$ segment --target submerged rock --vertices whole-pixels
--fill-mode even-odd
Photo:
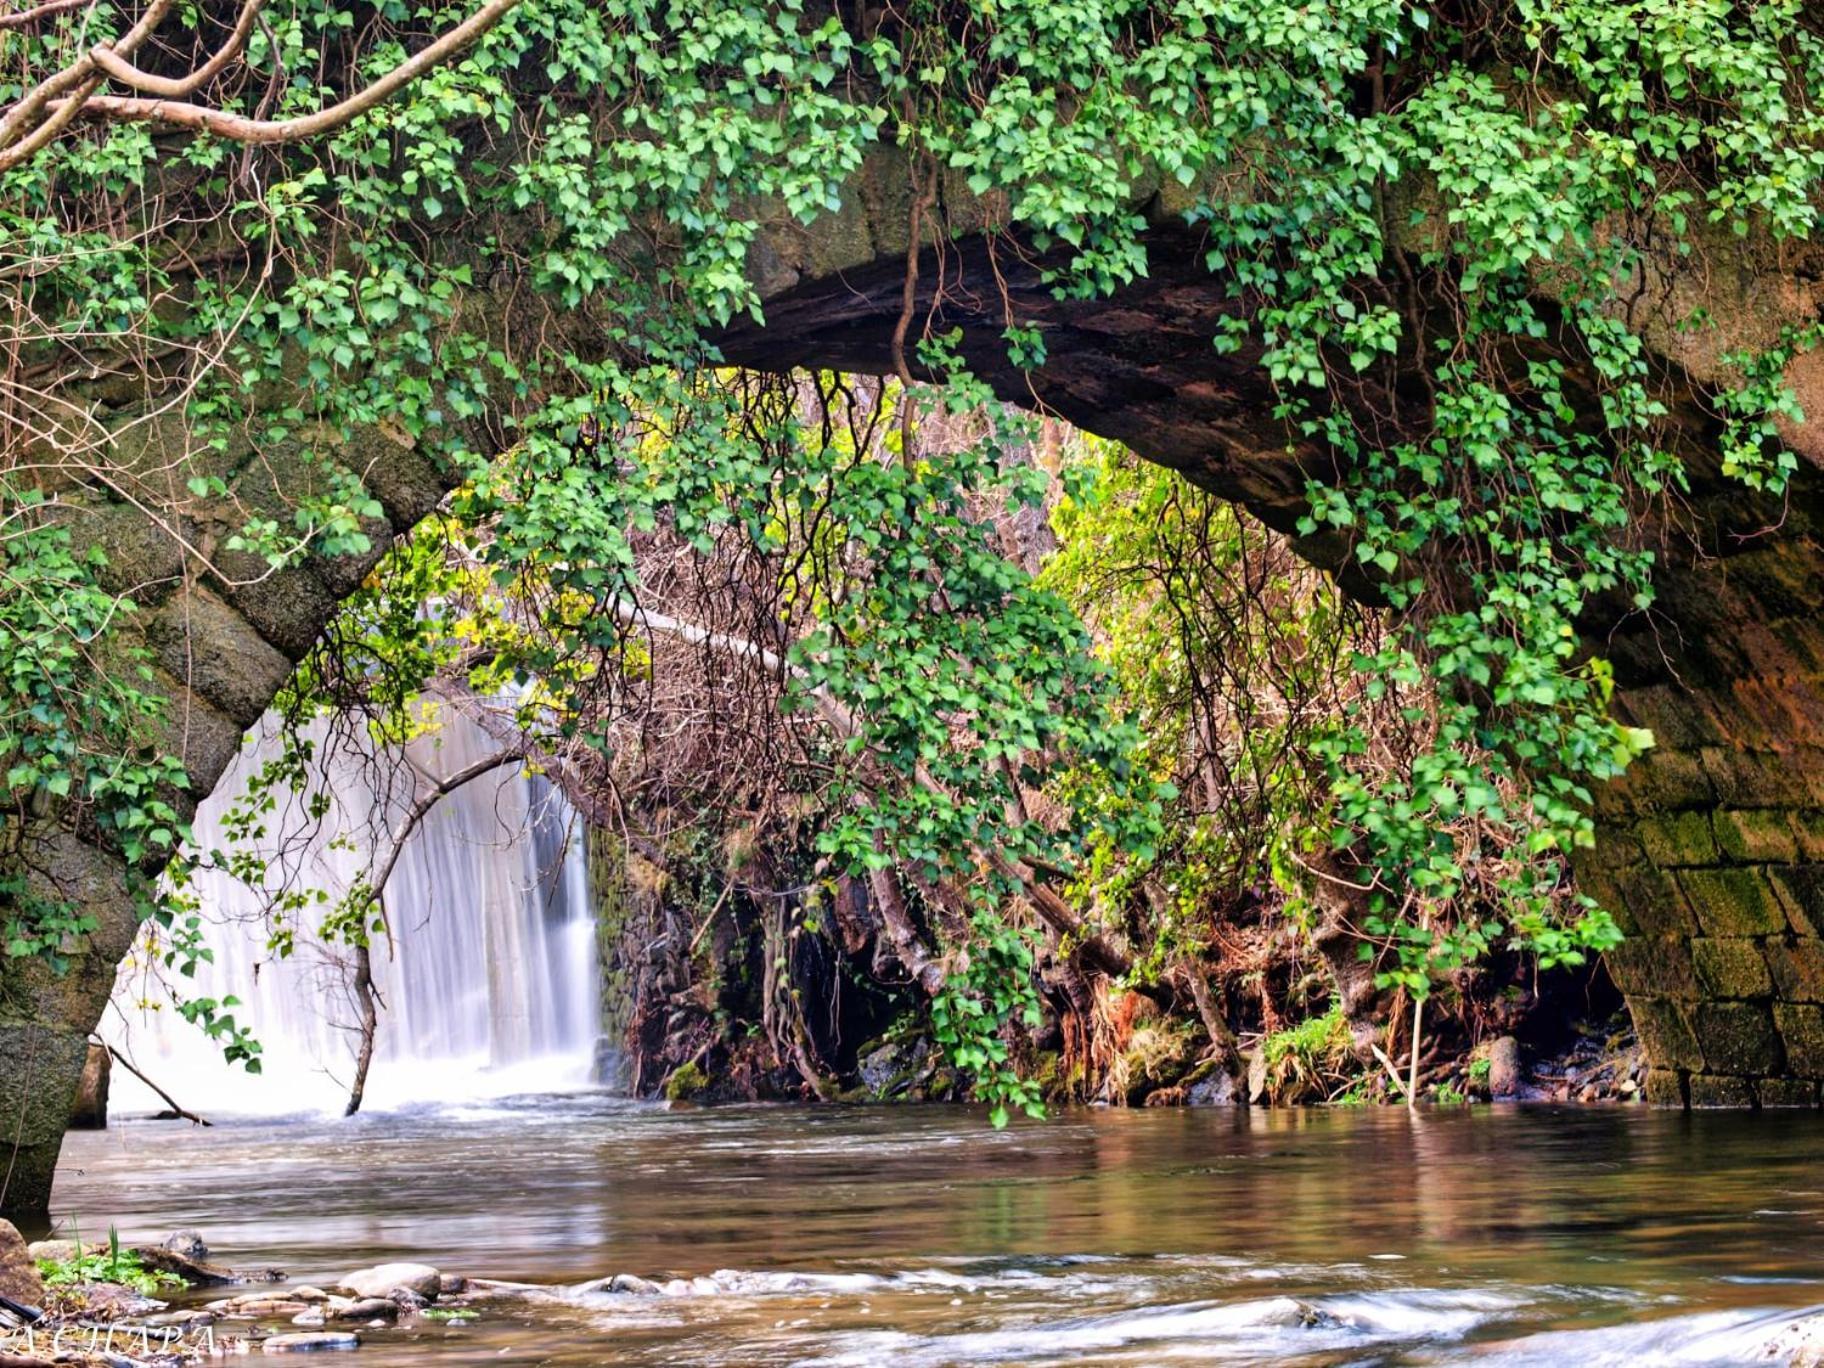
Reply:
[[[0,1219],[0,1296],[19,1306],[36,1309],[44,1303],[44,1285],[34,1258],[20,1233],[10,1222]]]
[[[355,1322],[366,1322],[376,1320],[395,1320],[399,1314],[400,1308],[394,1301],[383,1298],[365,1298],[338,1305],[332,1302],[329,1311],[329,1318],[336,1321]]]
[[[384,1264],[352,1272],[341,1279],[341,1287],[358,1298],[387,1298],[397,1289],[402,1288],[426,1300],[435,1300],[441,1291],[441,1274],[433,1267],[419,1263],[400,1262]]]
[[[351,1332],[310,1332],[272,1336],[263,1342],[263,1352],[270,1353],[352,1350],[358,1348],[360,1343],[358,1336]]]
[[[1185,1092],[1185,1104],[1189,1106],[1228,1106],[1241,1105],[1244,1100],[1239,1091],[1236,1079],[1226,1071],[1218,1068],[1206,1077],[1190,1085]]]

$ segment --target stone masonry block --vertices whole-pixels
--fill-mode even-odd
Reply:
[[[1686,1104],[1683,1079],[1679,1073],[1671,1069],[1653,1068],[1647,1074],[1644,1093],[1647,1104],[1656,1107],[1683,1108]]]
[[[1701,752],[1703,765],[1721,803],[1732,808],[1793,808],[1811,805],[1812,792],[1803,769],[1794,765],[1787,755],[1770,751],[1749,751],[1734,746],[1727,748],[1706,747]]]
[[[1798,858],[1810,861],[1824,858],[1824,812],[1807,810],[1790,813],[1789,817],[1798,849]]]
[[[1726,858],[1737,863],[1789,863],[1797,857],[1797,844],[1787,813],[1777,809],[1718,810],[1714,815],[1713,828],[1718,846]]]
[[[1683,937],[1660,937],[1639,935],[1630,937],[1605,953],[1605,961],[1617,987],[1625,994],[1692,1001],[1701,996],[1693,965],[1689,942]]]
[[[1666,999],[1630,996],[1628,1003],[1640,1040],[1652,1064],[1658,1069],[1690,1069],[1702,1067],[1703,1059],[1696,1037],[1685,1015],[1682,1005]]]
[[[1708,1071],[1726,1075],[1768,1076],[1781,1072],[1783,1061],[1781,1042],[1768,1007],[1761,1004],[1726,1002],[1699,1002],[1693,1010],[1693,1028]]]
[[[1799,937],[1818,938],[1824,931],[1824,865],[1793,865],[1769,870],[1769,879],[1779,896],[1791,928]]]
[[[1782,1001],[1800,1003],[1824,1003],[1824,940],[1801,938],[1790,941],[1771,939],[1762,944],[1762,948],[1777,995]]]
[[[1656,866],[1665,868],[1712,865],[1722,858],[1707,811],[1685,811],[1649,817],[1638,823],[1636,831],[1648,858]]]
[[[1720,937],[1766,935],[1786,929],[1785,911],[1774,895],[1766,873],[1758,869],[1734,868],[1726,869],[1694,869],[1679,871],[1678,882],[1689,900],[1705,934]]]
[[[1698,984],[1705,997],[1717,999],[1741,999],[1767,996],[1773,991],[1773,984],[1768,965],[1757,942],[1749,939],[1727,939],[1699,938],[1691,942],[1692,957]]]
[[[1824,1079],[1824,1006],[1776,1003],[1773,1008],[1774,1018],[1782,1038],[1790,1073],[1803,1078]]]
[[[1687,900],[1672,876],[1643,862],[1631,870],[1614,875],[1613,880],[1620,894],[1622,905],[1637,931],[1643,934],[1687,936],[1696,934],[1699,926]]]
[[[1777,1109],[1806,1108],[1815,1109],[1818,1105],[1818,1084],[1812,1081],[1801,1079],[1780,1078],[1758,1080],[1755,1085],[1757,1100],[1762,1108]]]
[[[1752,1085],[1747,1078],[1721,1075],[1695,1074],[1688,1079],[1688,1092],[1691,1107],[1705,1109],[1749,1109],[1754,1105],[1755,1097]]]

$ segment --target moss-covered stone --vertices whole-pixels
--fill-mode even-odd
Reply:
[[[1688,940],[1681,936],[1637,935],[1624,940],[1605,954],[1605,961],[1617,986],[1624,994],[1695,1001],[1699,994]]]
[[[1773,982],[1758,942],[1752,940],[1700,938],[1691,942],[1692,957],[1699,987],[1706,997],[1725,999],[1741,999],[1767,996],[1772,992]]]
[[[1757,936],[1775,933],[1786,928],[1785,912],[1772,891],[1767,875],[1753,868],[1681,870],[1677,877],[1706,935],[1717,937]]]
[[[1704,811],[1680,811],[1646,818],[1636,825],[1636,834],[1649,860],[1660,868],[1677,868],[1713,864],[1721,857],[1708,813]]]
[[[1824,1080],[1824,1008],[1812,1005],[1775,1003],[1773,1010],[1774,1019],[1782,1039],[1788,1073],[1802,1078]]]
[[[1726,858],[1739,863],[1789,863],[1797,857],[1797,844],[1787,814],[1779,809],[1752,809],[1748,810],[1721,810],[1714,813],[1713,828],[1718,846]]]
[[[1688,1079],[1687,1092],[1690,1107],[1704,1109],[1748,1109],[1755,1105],[1755,1094],[1748,1078],[1727,1075],[1695,1074]]]
[[[688,1101],[707,1091],[710,1086],[710,1079],[701,1067],[694,1061],[688,1061],[672,1072],[666,1080],[662,1091],[669,1102]]]
[[[1778,1078],[1758,1080],[1755,1085],[1757,1101],[1762,1108],[1779,1109],[1815,1109],[1818,1105],[1818,1084],[1804,1079]]]
[[[1693,1027],[1708,1072],[1725,1075],[1770,1076],[1781,1072],[1783,1057],[1780,1040],[1767,1005],[1726,1002],[1699,1002],[1693,1012]]]
[[[1783,1001],[1797,1003],[1824,1003],[1824,941],[1811,938],[1798,938],[1791,940],[1771,939],[1764,943],[1762,948],[1777,995]]]
[[[1199,1051],[1197,1028],[1190,1022],[1161,1020],[1135,1030],[1121,1057],[1116,1076],[1123,1081],[1123,1091],[1130,1105],[1139,1105],[1156,1089],[1175,1086],[1183,1081],[1197,1062]]]
[[[1824,812],[1806,810],[1788,814],[1798,849],[1798,857],[1808,861],[1824,859]]]
[[[1687,936],[1697,933],[1697,920],[1673,876],[1643,862],[1615,876],[1622,903],[1637,933],[1664,936]]]
[[[1779,897],[1789,926],[1800,937],[1817,938],[1824,934],[1824,865],[1794,865],[1769,870],[1769,880]]]
[[[1658,1069],[1693,1069],[1703,1067],[1703,1056],[1682,1004],[1662,998],[1630,996],[1629,1005],[1638,1035],[1650,1061]]]
[[[1683,1108],[1686,1104],[1683,1076],[1673,1069],[1655,1068],[1648,1071],[1645,1082],[1644,1095],[1647,1105],[1657,1107]]]

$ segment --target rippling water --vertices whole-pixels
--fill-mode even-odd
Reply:
[[[1321,1365],[1762,1363],[1775,1333],[1824,1297],[1824,1127],[1809,1114],[1687,1115],[1630,1109],[1483,1108],[1409,1116],[1402,1111],[1081,1111],[997,1133],[965,1108],[665,1110],[585,1095],[362,1116],[350,1122],[225,1122],[208,1131],[141,1122],[69,1137],[53,1203],[59,1220],[97,1233],[113,1221],[129,1241],[196,1226],[225,1263],[284,1265],[298,1282],[318,1282],[379,1259],[419,1259],[451,1272],[539,1285],[538,1290],[488,1306],[475,1326],[377,1333],[352,1362],[367,1364],[843,1364],[847,1365],[1261,1363]],[[695,1279],[685,1296],[634,1296],[589,1286],[614,1272]]]

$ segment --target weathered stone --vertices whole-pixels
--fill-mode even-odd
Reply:
[[[44,1304],[44,1285],[35,1261],[19,1231],[8,1221],[0,1220],[0,1297],[21,1305],[36,1308]]]
[[[1720,937],[1766,935],[1786,929],[1784,910],[1773,895],[1766,875],[1756,869],[1682,869],[1677,877],[1706,935]]]
[[[108,1104],[111,1069],[111,1057],[106,1046],[90,1041],[69,1123],[69,1129],[105,1129],[108,1121]]]
[[[1752,1085],[1747,1078],[1706,1074],[1694,1074],[1688,1080],[1689,1106],[1699,1109],[1748,1109],[1754,1105],[1755,1099]]]
[[[1644,862],[1617,878],[1623,902],[1631,920],[1639,933],[1651,935],[1692,935],[1698,931],[1697,920],[1681,890],[1672,876]]]
[[[1767,963],[1756,940],[1699,938],[1691,942],[1693,962],[1699,987],[1705,996],[1723,999],[1739,999],[1763,996],[1771,993],[1773,986]]]
[[[1629,1007],[1642,1045],[1651,1061],[1661,1069],[1694,1069],[1703,1067],[1704,1060],[1695,1035],[1681,1005],[1666,999],[1630,995]]]
[[[1637,823],[1636,834],[1652,864],[1661,868],[1675,868],[1715,864],[1721,856],[1711,824],[1709,813],[1704,811],[1682,811],[1650,817]]]
[[[350,1332],[324,1332],[320,1331],[272,1336],[263,1342],[262,1349],[264,1353],[278,1353],[352,1350],[358,1348],[360,1343],[358,1336]]]
[[[1818,1085],[1810,1080],[1787,1078],[1768,1078],[1757,1080],[1755,1090],[1759,1106],[1771,1109],[1795,1109],[1816,1108],[1818,1104]]]
[[[1491,1098],[1506,1099],[1520,1096],[1525,1086],[1525,1073],[1518,1041],[1513,1036],[1500,1036],[1489,1044],[1487,1055],[1489,1065],[1488,1087]]]
[[[258,719],[277,690],[290,678],[293,663],[270,643],[249,622],[216,595],[200,588],[175,599],[152,619],[147,635],[162,668],[214,706],[244,730]]]
[[[395,1262],[354,1271],[345,1276],[339,1285],[357,1298],[386,1298],[397,1288],[404,1288],[419,1296],[433,1300],[440,1294],[440,1275],[437,1269],[421,1263]]]
[[[1809,1079],[1824,1079],[1824,1008],[1807,1005],[1775,1003],[1773,1010],[1774,1019],[1782,1040],[1788,1068],[1792,1074]]]
[[[1715,1074],[1765,1076],[1779,1073],[1783,1062],[1780,1040],[1768,1008],[1760,1004],[1721,1002],[1699,1002],[1694,1009],[1693,1027],[1708,1072]]]
[[[1605,954],[1605,961],[1618,988],[1625,994],[1692,1000],[1699,996],[1689,943],[1684,937],[1652,936],[1642,934],[1627,938]]]
[[[1808,861],[1824,860],[1824,812],[1812,811],[1804,811],[1788,814],[1798,848],[1799,858]]]
[[[193,1228],[172,1232],[162,1243],[162,1248],[191,1260],[200,1262],[209,1258],[210,1251],[201,1233]],[[312,1289],[301,1288],[296,1291],[299,1296]]]
[[[1678,1072],[1668,1069],[1655,1068],[1648,1071],[1644,1092],[1646,1102],[1649,1106],[1660,1107],[1683,1108],[1686,1104],[1683,1080]]]
[[[1769,753],[1754,754],[1743,750],[1739,739],[1729,748],[1704,748],[1701,752],[1702,762],[1721,803],[1733,807],[1791,808],[1806,806],[1811,799],[1811,791],[1803,773],[1795,768],[1781,755]]]
[[[1816,939],[1824,935],[1824,865],[1793,865],[1769,870],[1770,881],[1779,897],[1790,928],[1799,936]]]
[[[1236,1078],[1224,1069],[1217,1068],[1203,1078],[1189,1085],[1185,1091],[1185,1104],[1189,1106],[1241,1106],[1245,1101]]]
[[[365,1323],[374,1320],[393,1320],[397,1318],[400,1309],[397,1304],[387,1298],[364,1298],[340,1304],[330,1303],[329,1318],[336,1321]]]
[[[1762,948],[1775,990],[1781,1000],[1796,1003],[1824,1003],[1824,941],[1808,938],[1790,940],[1771,939],[1763,943]]]
[[[1797,844],[1786,812],[1775,810],[1721,810],[1714,814],[1713,828],[1717,843],[1726,859],[1739,863],[1788,863],[1797,857]]]

